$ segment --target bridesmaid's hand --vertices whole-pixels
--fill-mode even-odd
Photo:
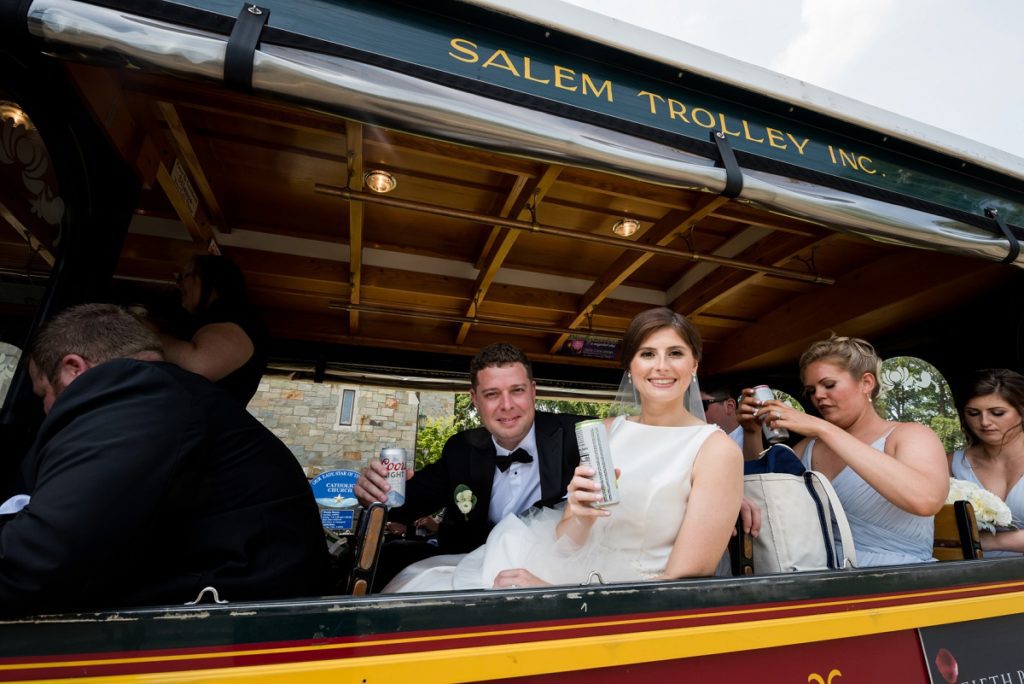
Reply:
[[[529,571],[521,568],[503,570],[497,574],[494,581],[493,588],[518,588],[533,587],[550,586],[550,583],[539,578]]]

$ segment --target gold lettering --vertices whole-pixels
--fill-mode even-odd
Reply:
[[[654,99],[656,98],[664,103],[664,99],[662,96],[646,91],[639,91],[636,96],[647,96],[649,100],[650,112],[652,115],[657,113],[655,104]]]
[[[524,78],[528,80],[543,84],[547,84],[550,83],[550,79],[540,79],[532,77],[531,68],[531,59],[528,57],[524,57]]]
[[[742,124],[744,131],[744,137],[748,140],[758,143],[763,143],[765,139],[761,138],[753,138],[750,131],[748,122],[746,120],[742,120]]]
[[[460,38],[453,38],[450,42],[450,46],[461,53],[466,56],[461,56],[450,51],[448,54],[454,58],[467,63],[476,63],[479,59],[479,55],[475,52],[476,44],[468,40]]]
[[[702,108],[691,109],[691,117],[696,124],[702,127],[710,129],[714,128],[716,123],[714,116],[709,110]],[[703,123],[698,119],[698,115],[706,115],[707,123]]]
[[[841,164],[844,167],[848,165],[855,169],[859,170],[856,159],[853,154],[847,152],[841,148],[839,148],[839,156]]]
[[[500,49],[494,52],[488,60],[483,63],[481,68],[494,67],[507,70],[517,77],[520,77],[519,73],[504,50]],[[499,63],[498,57],[504,63]]]
[[[725,115],[723,113],[719,113],[719,118],[721,125],[721,132],[726,135],[730,135],[734,136],[739,137],[740,133],[737,131],[731,131],[728,129]]]
[[[596,88],[588,73],[583,72],[582,75],[582,85],[583,83],[582,94],[584,95],[588,94],[588,86],[593,92],[594,96],[599,98],[603,91],[607,90],[607,100],[613,103],[612,82],[608,80],[604,80],[600,88]]]
[[[837,162],[833,148],[831,145],[828,145],[828,149],[831,160],[834,165],[838,163]]]
[[[772,128],[766,127],[766,131],[768,138],[769,145],[776,148],[784,150],[788,148],[785,144],[782,132]],[[783,144],[776,144],[781,142]]]
[[[677,100],[669,98],[668,100],[669,112],[670,118],[679,118],[685,123],[690,123],[685,116],[686,109],[685,105]]]
[[[797,140],[791,133],[786,133],[787,137],[791,140],[798,150],[799,153],[802,157],[804,154],[804,149],[809,142],[809,138],[804,138],[802,143]]]
[[[873,175],[877,173],[877,170],[872,168],[868,166],[869,163],[873,165],[873,161],[869,158],[863,155],[858,155],[857,160],[861,170],[870,175]]]
[[[568,80],[570,83],[575,77],[575,72],[571,69],[566,68],[558,65],[554,65],[555,83],[554,82],[555,87],[573,92],[576,92],[577,86],[568,87],[567,85],[563,85],[563,80]]]

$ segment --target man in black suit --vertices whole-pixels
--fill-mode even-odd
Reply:
[[[114,305],[88,304],[67,309],[48,323],[29,349],[29,374],[47,415],[23,464],[23,477],[30,500],[19,512],[0,518],[0,613],[20,613],[178,603],[194,600],[201,589],[213,585],[227,601],[317,595],[325,589],[327,553],[317,508],[302,470],[287,447],[240,406],[206,379],[163,361],[159,340],[134,317]]]
[[[389,512],[390,520],[410,524],[419,517],[448,507],[438,532],[437,548],[423,546],[399,559],[385,552],[379,573],[385,579],[405,565],[433,553],[465,553],[483,544],[494,525],[506,516],[520,513],[535,505],[554,505],[562,500],[579,460],[574,424],[588,417],[535,412],[536,388],[529,359],[514,345],[499,343],[483,348],[470,363],[471,399],[484,426],[456,434],[448,440],[438,461],[417,472],[406,484],[406,504]],[[385,500],[388,488],[383,467],[376,462],[365,468],[354,490],[363,505]],[[457,500],[456,495],[464,487],[471,493]]]

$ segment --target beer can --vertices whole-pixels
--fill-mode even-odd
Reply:
[[[397,447],[387,447],[380,450],[380,461],[384,466],[387,473],[387,482],[390,488],[387,494],[386,506],[391,507],[398,507],[403,505],[405,500],[406,468],[406,449]]]
[[[767,413],[760,417],[763,434],[769,444],[775,444],[783,442],[789,439],[789,433],[787,429],[780,427],[771,427],[768,421],[770,417]],[[762,401],[775,400],[774,394],[770,387],[766,385],[759,385],[753,388],[755,398]]]
[[[620,499],[615,474],[614,464],[611,455],[607,430],[603,420],[595,419],[580,422],[576,424],[575,429],[580,455],[580,464],[591,468],[596,472],[593,478],[601,487],[602,501],[593,503],[592,507],[605,507],[619,503]]]

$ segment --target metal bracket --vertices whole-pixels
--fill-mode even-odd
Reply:
[[[598,571],[591,571],[586,582],[582,583],[581,586],[589,586],[595,583],[595,577],[596,579],[596,584],[605,584],[604,580]]]
[[[741,169],[736,159],[735,154],[725,134],[719,131],[712,131],[710,136],[717,149],[719,158],[715,165],[720,168],[724,167],[726,171],[726,183],[721,195],[730,199],[735,199],[741,194],[743,186],[743,177]]]
[[[254,54],[259,47],[262,32],[269,18],[270,10],[251,4],[245,4],[235,23],[227,43],[224,61],[224,82],[229,88],[247,93],[252,92],[252,77]]]
[[[194,600],[186,602],[184,605],[199,605],[204,603],[204,599],[209,598],[214,604],[226,604],[228,601],[220,599],[217,589],[212,586],[207,586],[202,589]]]
[[[1009,243],[1009,250],[1007,255],[1000,263],[1010,264],[1015,262],[1020,253],[1020,244],[1017,238],[995,208],[986,208],[984,211],[986,216],[994,220],[1003,234],[1007,239]]]

